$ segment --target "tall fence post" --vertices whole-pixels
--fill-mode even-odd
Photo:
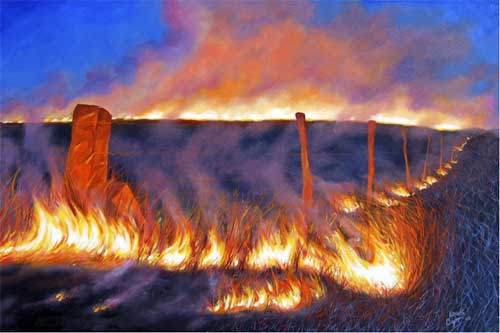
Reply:
[[[302,194],[304,206],[308,207],[311,205],[313,189],[312,180],[308,155],[308,146],[306,129],[306,125],[305,114],[299,112],[295,114],[296,118],[297,127],[299,134],[301,149],[301,158],[302,174],[303,190]]]
[[[410,168],[407,150],[407,146],[408,142],[407,137],[406,128],[402,126],[401,128],[401,132],[403,140],[403,149],[405,164],[406,179],[407,189],[411,191],[412,184]]]
[[[375,172],[375,164],[374,151],[375,137],[376,121],[370,120],[368,123],[368,171],[367,194],[367,203],[369,207],[371,204],[373,192],[373,184]]]
[[[428,135],[427,140],[427,144],[426,153],[423,170],[422,177],[422,181],[425,181],[427,177],[427,167],[430,150],[430,146],[432,141],[432,139],[430,135]]]
[[[441,169],[443,168],[443,164],[444,146],[444,137],[443,133],[441,133],[440,138],[440,158],[439,169]]]

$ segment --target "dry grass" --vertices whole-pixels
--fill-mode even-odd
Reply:
[[[498,138],[485,135],[474,139],[466,146],[459,162],[447,178],[417,196],[401,199],[405,204],[392,207],[373,206],[369,209],[363,208],[357,213],[357,219],[364,229],[391,244],[400,248],[405,258],[411,258],[409,280],[406,292],[391,296],[377,296],[351,291],[343,286],[341,282],[324,277],[329,296],[308,308],[295,312],[278,314],[274,312],[248,313],[242,316],[212,316],[206,330],[230,330],[301,331],[305,330],[352,331],[498,331]],[[325,226],[334,227],[340,215],[328,208],[328,203],[318,199],[317,212],[304,214],[299,210],[273,203],[265,204],[247,203],[223,197],[220,202],[214,203],[212,212],[205,212],[195,204],[182,212],[192,229],[204,236],[196,236],[191,245],[194,253],[199,254],[207,243],[206,233],[215,222],[222,238],[228,244],[227,257],[220,268],[228,270],[230,262],[227,258],[239,257],[244,263],[247,250],[257,245],[263,227],[283,233],[289,232],[287,221],[293,220],[302,226],[301,232],[308,239],[321,239]],[[15,181],[5,184],[0,213],[3,235],[26,228],[24,221],[31,221],[30,199],[16,192]],[[154,214],[152,208],[145,214],[150,223],[158,223],[162,238],[168,239],[172,231],[169,226],[174,225],[179,217],[174,211],[164,210]],[[145,206],[154,206],[154,201],[143,200]],[[196,259],[190,269],[196,269]]]

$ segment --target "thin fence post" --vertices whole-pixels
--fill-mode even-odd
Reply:
[[[432,139],[430,135],[428,135],[427,140],[426,156],[425,158],[423,170],[422,177],[422,181],[425,181],[427,177],[427,167],[430,150],[430,146],[432,141]]]
[[[402,126],[401,131],[403,139],[403,149],[405,164],[406,179],[407,189],[410,190],[412,186],[411,174],[410,167],[407,150],[407,146],[408,142],[407,137],[406,128]]]
[[[373,119],[368,122],[368,171],[367,194],[367,203],[369,207],[371,204],[373,192],[373,184],[375,172],[375,164],[374,151],[375,135],[376,123]]]
[[[443,164],[444,146],[444,137],[443,133],[441,133],[440,138],[440,158],[439,169],[441,169],[443,168]]]
[[[299,134],[301,149],[301,157],[302,175],[303,189],[302,193],[303,203],[305,207],[309,207],[311,205],[313,189],[312,180],[308,155],[308,146],[306,129],[306,125],[305,114],[299,112],[295,114],[296,118],[297,127]]]

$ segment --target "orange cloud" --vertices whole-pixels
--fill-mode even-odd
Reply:
[[[116,116],[132,115],[142,117],[236,120],[243,119],[255,120],[284,118],[291,119],[296,111],[306,112],[309,119],[331,119],[364,121],[371,119],[436,127],[446,124],[452,127],[486,126],[494,111],[491,95],[469,96],[468,91],[482,73],[477,71],[447,81],[434,78],[432,66],[420,68],[420,76],[408,81],[396,79],[401,63],[407,59],[435,66],[464,57],[470,48],[464,33],[443,28],[403,28],[392,25],[391,12],[370,15],[357,5],[332,20],[327,26],[310,24],[314,8],[308,3],[249,3],[213,2],[202,6],[196,2],[181,2],[167,4],[165,16],[175,31],[183,31],[192,38],[192,47],[180,62],[173,63],[159,55],[149,55],[141,61],[132,84],[114,83],[108,93],[81,96],[69,102],[65,108],[58,108],[55,104],[37,108],[39,115],[69,114],[76,102],[95,103],[110,109]]]

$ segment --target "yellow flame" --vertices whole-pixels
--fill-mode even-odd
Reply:
[[[341,211],[345,212],[346,213],[352,213],[356,211],[361,208],[360,204],[356,199],[354,196],[337,196],[337,197],[334,202],[335,204],[336,202]]]
[[[395,206],[399,204],[399,201],[393,198],[388,197],[384,192],[379,192],[374,195],[374,200],[379,204],[386,207],[390,207]]]
[[[310,305],[313,301],[322,298],[325,294],[325,288],[319,279],[315,277],[307,277],[303,276],[299,278],[289,275],[283,278],[273,277],[265,280],[256,279],[234,283],[228,288],[222,288],[228,292],[221,295],[208,307],[208,311],[216,313],[228,313],[251,310],[256,311],[272,310],[279,311],[290,311],[298,308],[302,306]]]
[[[428,176],[425,178],[425,182],[429,185],[431,185],[437,182],[438,181],[437,178],[436,178],[432,176]]]
[[[453,131],[460,130],[462,127],[460,125],[453,123],[443,123],[436,125],[434,128],[441,131]]]
[[[223,264],[225,249],[225,244],[221,241],[216,228],[212,228],[209,232],[208,237],[208,243],[206,247],[201,255],[199,266],[200,268],[219,267]]]
[[[338,233],[334,233],[332,240],[336,245],[340,261],[339,264],[331,269],[332,274],[352,289],[359,290],[370,293],[379,294],[389,291],[399,291],[404,289],[404,276],[402,263],[394,251],[381,241],[374,238],[370,240],[371,246],[376,245],[377,250],[374,256],[373,261],[369,262],[361,258],[358,254]]]
[[[411,194],[408,190],[405,185],[399,184],[397,184],[391,188],[390,191],[393,194],[399,197],[409,197]]]
[[[445,176],[449,173],[448,172],[447,170],[443,168],[440,168],[436,170],[436,173],[440,176]]]
[[[69,116],[48,116],[43,119],[44,123],[68,123],[72,122],[72,116],[68,115]]]
[[[419,190],[423,190],[429,187],[429,185],[428,183],[416,180],[414,180],[413,183],[414,187]]]
[[[117,220],[106,218],[100,209],[90,209],[88,213],[84,213],[79,210],[72,211],[69,205],[59,203],[52,211],[35,199],[34,204],[34,216],[31,228],[20,240],[8,242],[3,246],[0,253],[7,254],[15,252],[19,255],[37,255],[41,256],[48,255],[64,255],[66,260],[73,254],[86,254],[113,259],[125,259],[137,256],[139,248],[139,233],[133,223],[128,223],[121,219]]]
[[[188,267],[190,258],[192,254],[192,250],[191,243],[192,239],[191,230],[186,220],[184,222],[181,228],[178,229],[173,242],[165,248],[163,250],[160,255],[160,260],[159,265],[164,268],[168,270],[183,270]]]
[[[110,307],[108,305],[104,304],[99,304],[94,306],[93,305],[92,311],[95,313],[101,312],[106,310]]]
[[[6,124],[20,124],[24,123],[24,120],[22,119],[8,119],[10,120],[5,120],[1,121],[1,123]]]
[[[247,258],[247,263],[248,267],[259,270],[273,267],[284,268],[289,266],[297,251],[297,247],[301,242],[301,240],[296,229],[294,228],[290,231],[281,233],[277,231],[272,232],[268,235],[263,232],[256,246],[249,254]]]
[[[29,229],[19,234],[16,239],[9,239],[0,246],[0,261],[23,261],[45,263],[78,261],[84,264],[95,264],[99,267],[117,266],[127,260],[133,260],[174,271],[194,269],[224,268],[228,256],[227,249],[234,248],[235,244],[228,244],[229,239],[222,238],[216,223],[210,228],[206,237],[199,229],[196,235],[190,220],[180,218],[180,222],[167,221],[165,228],[171,232],[169,237],[162,236],[157,229],[146,242],[134,220],[119,218],[105,217],[103,211],[95,207],[89,207],[85,212],[57,198],[51,207],[35,199],[33,206],[33,218]],[[356,291],[371,294],[398,293],[405,288],[407,278],[403,263],[405,257],[403,253],[383,242],[382,238],[363,229],[363,239],[369,240],[369,249],[373,256],[370,260],[361,256],[355,246],[340,233],[333,224],[326,230],[322,231],[320,239],[309,239],[306,226],[291,218],[283,218],[276,220],[263,220],[256,218],[254,244],[241,248],[239,253],[231,253],[231,265],[236,268],[240,262],[238,258],[244,259],[244,269],[263,272],[275,268],[288,272],[298,270],[314,274],[321,274],[342,282],[347,287]],[[228,312],[253,309],[272,309],[280,311],[297,308],[323,296],[325,290],[314,280],[305,286],[290,276],[283,280],[277,279],[248,287],[235,287],[213,305],[211,312]],[[195,244],[205,244],[199,255],[195,251]],[[377,194],[378,199],[383,198],[383,194]],[[61,294],[57,299],[66,297]],[[201,241],[205,236],[206,242]]]
[[[414,119],[412,119],[400,116],[392,115],[380,114],[378,114],[371,118],[377,122],[384,124],[397,124],[409,126],[414,126],[418,124],[418,122]]]
[[[65,298],[66,300],[66,296],[65,292],[60,292],[55,295],[55,299],[59,302],[62,302]]]

